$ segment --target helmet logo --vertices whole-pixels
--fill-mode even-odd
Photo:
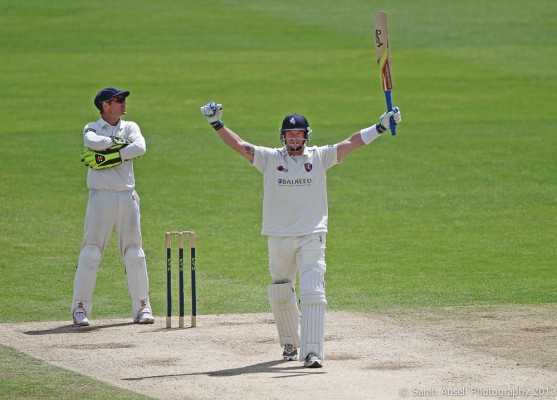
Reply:
[[[289,119],[289,121],[291,125],[295,125],[296,123],[296,121],[294,117],[293,117]]]

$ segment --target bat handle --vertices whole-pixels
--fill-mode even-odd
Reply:
[[[392,111],[393,109],[391,96],[391,92],[390,90],[386,90],[384,91],[387,107],[387,111]],[[390,119],[390,129],[393,137],[396,135],[396,125],[392,116]]]

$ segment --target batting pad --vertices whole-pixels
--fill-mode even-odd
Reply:
[[[298,332],[298,328],[299,312],[297,304],[297,299],[295,289],[292,283],[284,283],[282,284],[271,284],[268,288],[268,295],[279,337],[280,346],[282,347],[287,344],[293,344],[297,349],[300,345],[300,340]]]
[[[101,250],[97,247],[92,245],[85,245],[82,249],[79,256],[78,265],[74,279],[73,294],[73,299],[71,311],[72,316],[78,305],[84,309],[88,317],[90,317],[92,312],[92,298],[96,283],[98,268],[102,258]]]
[[[132,314],[135,319],[137,317],[141,309],[148,307],[150,310],[149,297],[149,288],[147,270],[144,251],[138,246],[130,246],[125,252],[123,259],[126,270],[126,282],[132,301]]]
[[[300,359],[303,360],[310,353],[314,353],[324,360],[324,342],[325,320],[326,306],[327,304],[324,285],[324,277],[322,272],[318,270],[308,270],[302,274],[300,282],[301,289],[300,300],[302,312],[301,323],[301,336]]]

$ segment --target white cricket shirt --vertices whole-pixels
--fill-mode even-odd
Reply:
[[[87,124],[84,128],[84,145],[93,150],[103,150],[113,145],[112,136],[117,136],[127,139],[133,143],[120,150],[120,154],[123,161],[120,165],[113,167],[100,170],[95,170],[88,167],[87,184],[89,189],[115,191],[126,191],[135,189],[135,181],[133,167],[133,159],[146,153],[146,144],[139,127],[135,122],[120,120],[116,126],[109,125],[104,119],[100,118],[99,120]]]
[[[301,236],[313,233],[327,232],[328,214],[326,171],[331,167],[338,164],[337,155],[337,145],[306,147],[302,155],[295,157],[289,156],[286,148],[271,148],[256,146],[252,165],[262,173],[264,189],[262,234],[270,236]]]

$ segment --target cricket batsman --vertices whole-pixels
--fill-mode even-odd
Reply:
[[[254,145],[244,140],[222,122],[223,106],[214,102],[201,106],[201,112],[226,144],[245,158],[263,174],[263,184],[264,190],[262,232],[268,239],[269,269],[272,281],[268,288],[268,296],[278,332],[279,342],[283,350],[282,359],[292,361],[300,359],[306,368],[321,368],[325,359],[324,346],[326,305],[325,282],[326,263],[325,256],[328,213],[326,174],[328,169],[340,163],[343,158],[354,150],[370,143],[391,127],[391,116],[395,124],[401,123],[401,115],[398,106],[381,116],[378,123],[354,133],[346,139],[333,145],[308,147],[313,133],[305,116],[298,114],[287,115],[283,120],[280,134],[281,148],[270,148]],[[301,334],[298,330],[299,314],[297,293],[295,288],[297,276],[299,280],[299,300],[301,308]]]

